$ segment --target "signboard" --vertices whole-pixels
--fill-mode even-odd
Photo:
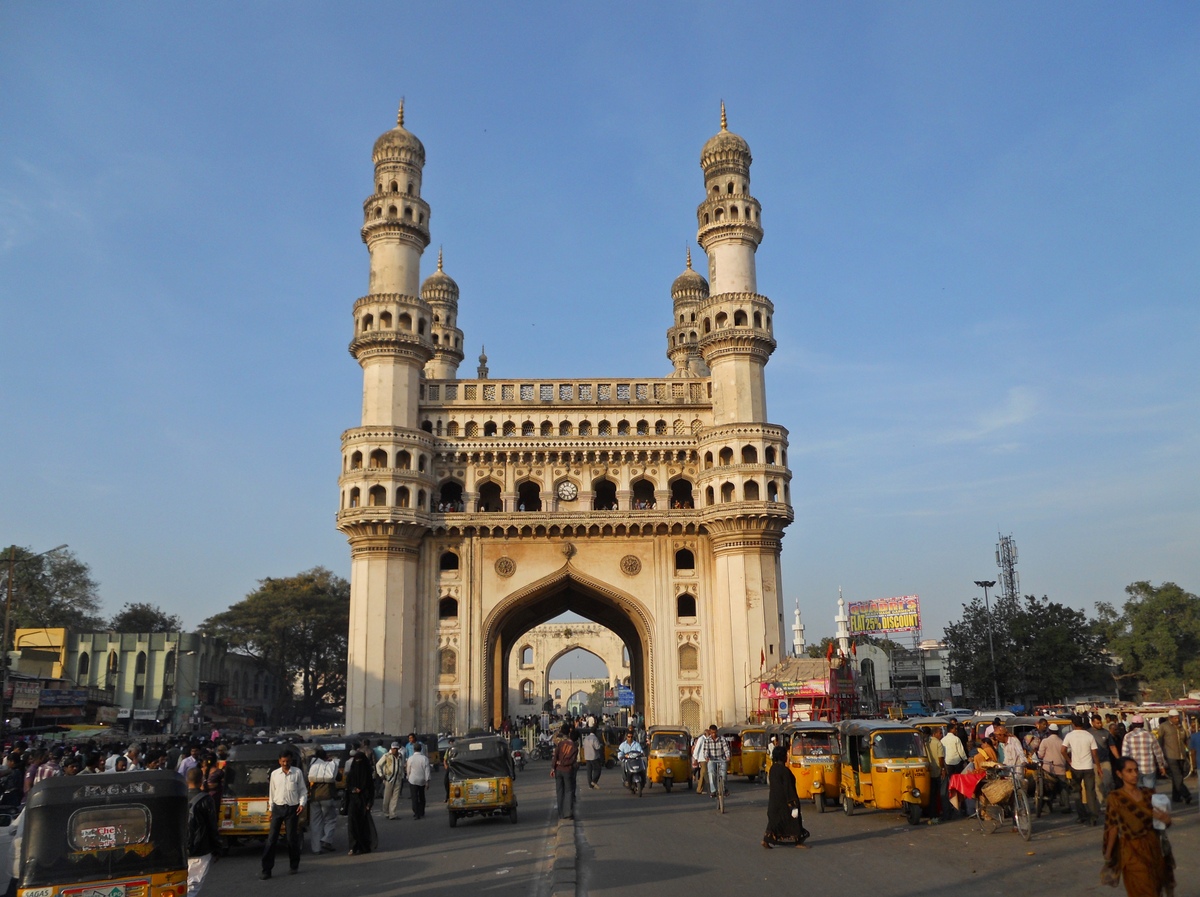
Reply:
[[[39,682],[12,682],[12,697],[11,710],[36,710],[39,706],[42,690]]]
[[[615,688],[619,707],[633,707],[635,702],[634,699],[634,692],[629,686],[619,685]]]
[[[824,679],[813,679],[811,680],[781,681],[764,682],[760,684],[760,696],[765,699],[775,699],[781,697],[815,697],[824,695],[828,693],[828,681]]]
[[[95,720],[97,724],[103,725],[107,724],[110,725],[116,722],[118,718],[118,708],[111,706],[101,706],[97,708]]]
[[[86,689],[67,689],[41,688],[40,701],[42,707],[56,706],[65,707],[82,707],[87,703],[88,693]]]
[[[782,698],[777,701],[776,706],[777,715],[781,721],[787,721],[789,717],[789,703],[786,698]]]
[[[914,595],[901,597],[854,602],[850,602],[848,606],[850,620],[849,627],[852,634],[869,634],[919,631],[921,627],[919,600],[919,596]]]

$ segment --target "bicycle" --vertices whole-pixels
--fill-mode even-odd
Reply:
[[[975,816],[983,833],[992,834],[1011,817],[1013,826],[1025,841],[1030,841],[1032,833],[1033,816],[1028,797],[1023,786],[1024,782],[1015,782],[1013,770],[1007,766],[989,770],[986,778],[977,791]]]
[[[715,782],[716,786],[716,796],[718,812],[723,815],[725,811],[725,797],[727,793],[726,785],[727,777],[726,761],[720,760],[708,761],[709,767],[709,774],[710,780]]]
[[[1067,780],[1054,775],[1046,770],[1040,758],[1034,757],[1028,766],[1033,770],[1033,800],[1035,817],[1040,818],[1044,811],[1049,813],[1057,800],[1062,812],[1068,815],[1071,811],[1069,800],[1069,789]]]

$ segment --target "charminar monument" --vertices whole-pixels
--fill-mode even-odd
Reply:
[[[722,104],[720,131],[701,148],[697,241],[707,257],[707,279],[688,264],[672,285],[666,355],[674,368],[661,379],[635,376],[490,379],[484,354],[473,378],[460,377],[465,335],[457,326],[459,288],[438,262],[422,283],[419,266],[430,239],[431,206],[423,197],[424,145],[404,125],[404,115],[373,144],[373,191],[363,203],[362,238],[370,254],[367,293],[354,303],[351,353],[363,370],[361,425],[343,432],[338,525],[350,542],[352,567],[346,726],[349,732],[460,731],[524,713],[517,681],[529,630],[569,610],[613,632],[628,651],[626,677],[648,724],[726,724],[743,720],[756,704],[751,680],[785,656],[780,559],[782,532],[792,519],[786,429],[768,422],[764,368],[775,346],[772,302],[757,292],[755,254],[763,235],[760,204],[750,192],[751,148],[729,129]]]

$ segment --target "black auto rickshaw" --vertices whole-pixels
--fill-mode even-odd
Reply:
[[[514,788],[515,768],[507,739],[497,735],[480,735],[461,738],[447,751],[446,764],[450,781],[448,807],[450,828],[456,827],[459,818],[476,815],[488,816],[506,815],[514,825],[518,820],[518,806]]]
[[[224,768],[225,776],[221,805],[218,809],[218,825],[220,833],[232,843],[246,837],[267,838],[270,826],[269,776],[277,767],[281,751],[287,749],[293,753],[293,766],[305,770],[304,753],[299,745],[263,744],[232,746]],[[307,826],[307,811],[300,818],[302,828]]]
[[[18,897],[49,897],[53,895],[118,895],[122,897],[170,895],[181,897],[187,893],[187,844],[188,798],[184,779],[166,770],[140,773],[108,773],[48,778],[35,785],[28,794],[18,843],[14,844]]]

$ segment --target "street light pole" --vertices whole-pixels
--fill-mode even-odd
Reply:
[[[3,655],[0,665],[0,730],[7,728],[7,717],[5,713],[4,696],[8,683],[10,622],[14,588],[15,568],[18,563],[25,563],[67,548],[66,543],[52,549],[33,555],[27,556],[18,561],[16,557],[17,547],[14,545],[10,546],[8,565],[8,577],[5,603],[3,641],[0,645]]]
[[[1000,703],[998,694],[997,673],[994,651],[990,606],[988,599],[988,589],[996,584],[995,581],[980,580],[973,583],[984,589],[985,605],[987,617],[987,626],[993,685],[994,709],[1000,710]]]

